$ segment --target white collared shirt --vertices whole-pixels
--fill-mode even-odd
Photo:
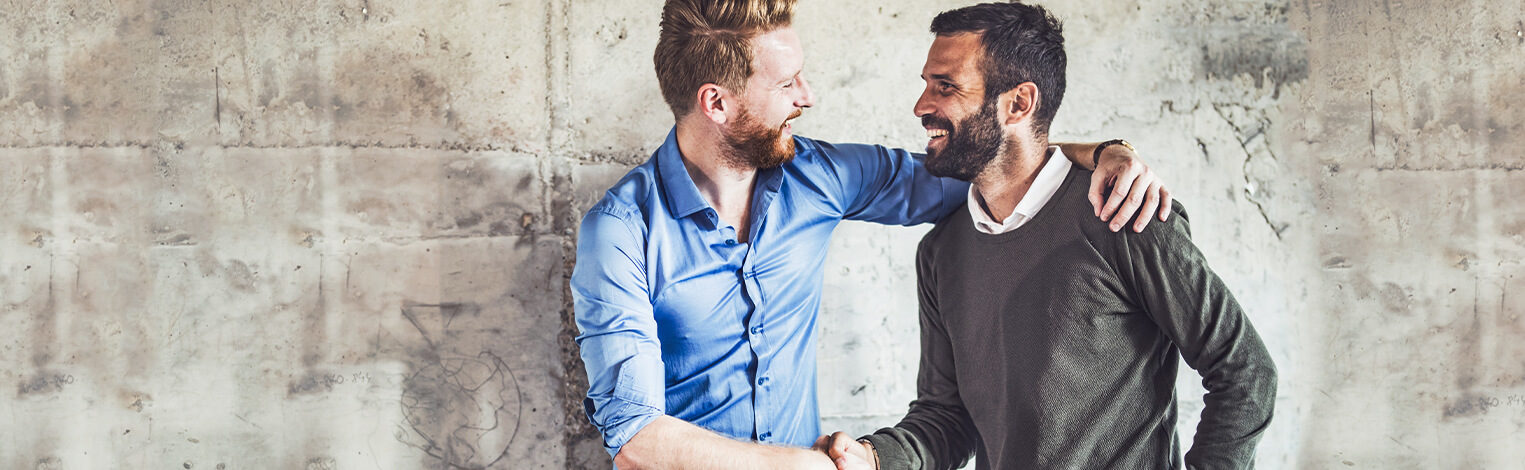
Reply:
[[[1049,146],[1050,155],[1047,161],[1037,174],[1031,186],[1018,203],[1013,212],[1002,222],[995,221],[987,212],[975,185],[970,185],[967,204],[977,230],[987,234],[999,234],[1011,231],[1019,227],[1036,215],[1060,188],[1072,165],[1068,158],[1064,155],[1058,146]]]

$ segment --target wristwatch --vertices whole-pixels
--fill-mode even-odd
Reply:
[[[1103,150],[1104,149],[1112,145],[1120,145],[1136,153],[1137,151],[1133,145],[1125,140],[1121,139],[1112,139],[1098,144],[1093,153],[1093,169],[1099,167],[1099,158]]]

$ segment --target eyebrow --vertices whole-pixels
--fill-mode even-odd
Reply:
[[[944,74],[931,74],[930,76],[926,75],[921,76],[924,80],[929,79],[942,80],[947,81],[951,83],[956,83],[950,75]]]

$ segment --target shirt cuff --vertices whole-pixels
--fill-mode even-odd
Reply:
[[[614,400],[610,403],[618,402],[629,410],[621,410],[620,417],[617,422],[606,423],[600,427],[605,449],[609,454],[611,458],[615,457],[626,444],[641,430],[663,414],[657,410],[636,404]],[[637,408],[644,408],[646,411],[636,411]]]

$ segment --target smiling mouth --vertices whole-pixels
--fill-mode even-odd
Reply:
[[[934,139],[945,137],[949,132],[948,130],[940,129],[927,129],[927,135],[930,139]]]

